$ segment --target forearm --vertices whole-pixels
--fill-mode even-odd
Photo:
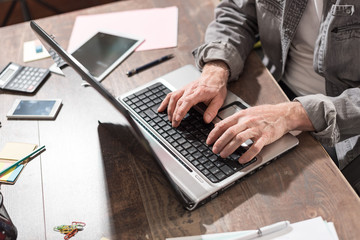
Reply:
[[[220,60],[226,63],[229,68],[229,81],[237,80],[243,69],[244,63],[253,46],[258,29],[257,29],[255,5],[249,1],[244,1],[239,5],[234,1],[229,1],[223,0],[215,10],[216,18],[207,28],[204,44],[193,51],[193,53],[197,67],[202,69],[206,63],[217,60]]]

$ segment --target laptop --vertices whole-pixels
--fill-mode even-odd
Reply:
[[[69,54],[47,33],[33,21],[30,21],[31,27],[52,56],[60,57],[65,61],[87,82],[112,104],[127,120],[134,135],[157,162],[172,186],[180,202],[189,210],[193,210],[219,195],[235,183],[240,181],[246,176],[252,174],[294,147],[298,144],[298,139],[291,134],[287,134],[277,141],[263,148],[257,156],[249,162],[242,165],[237,160],[242,153],[251,145],[251,140],[247,141],[225,160],[212,152],[210,147],[205,142],[207,135],[213,128],[213,124],[249,106],[240,98],[229,91],[227,98],[213,123],[205,124],[202,119],[202,109],[201,105],[193,107],[186,116],[178,128],[172,128],[165,113],[158,113],[157,108],[168,93],[182,87],[200,76],[200,72],[193,65],[187,65],[165,75],[116,98],[109,93],[76,59]]]

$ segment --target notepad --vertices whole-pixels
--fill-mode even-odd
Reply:
[[[50,57],[50,56],[46,49],[44,48],[39,40],[34,40],[32,41],[24,42],[23,53],[23,60],[24,62],[28,62],[38,60],[45,58]]]
[[[10,143],[6,143],[6,144],[0,152],[0,171],[4,170],[5,169],[16,162],[32,152],[37,146],[36,144],[23,143],[9,142]],[[6,174],[0,177],[0,183],[10,184],[14,184],[18,178],[18,177],[23,169],[25,167],[26,163],[25,164],[21,164]]]
[[[334,240],[338,240],[338,238],[334,224],[331,222],[324,221],[321,216],[314,218],[290,224],[288,227],[278,232],[275,232],[268,235],[264,235],[261,237],[256,237],[256,240],[296,240],[316,240],[321,239]],[[182,237],[170,238],[166,238],[166,240],[221,240],[240,239],[244,238],[249,239],[245,237],[252,232],[257,232],[257,230],[248,230],[244,231],[221,233],[209,234],[203,235]]]

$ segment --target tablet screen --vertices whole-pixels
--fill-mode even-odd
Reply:
[[[135,39],[119,35],[114,35],[102,32],[99,32],[91,38],[76,50],[72,54],[83,66],[87,68],[90,73],[99,80],[102,80],[105,76],[108,73],[114,68],[133,51],[142,42],[138,40],[140,39]]]

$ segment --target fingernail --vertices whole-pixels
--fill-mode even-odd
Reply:
[[[242,159],[241,158],[237,161],[241,164],[247,163]]]
[[[204,117],[205,122],[209,123],[211,120],[211,115],[207,113]]]
[[[213,151],[216,155],[218,152],[218,148],[217,147],[213,147]]]
[[[179,121],[180,121],[179,117],[180,119],[179,115],[177,115],[174,117],[174,121],[178,122]]]
[[[227,158],[228,156],[226,153],[222,152],[219,154],[222,158]]]

